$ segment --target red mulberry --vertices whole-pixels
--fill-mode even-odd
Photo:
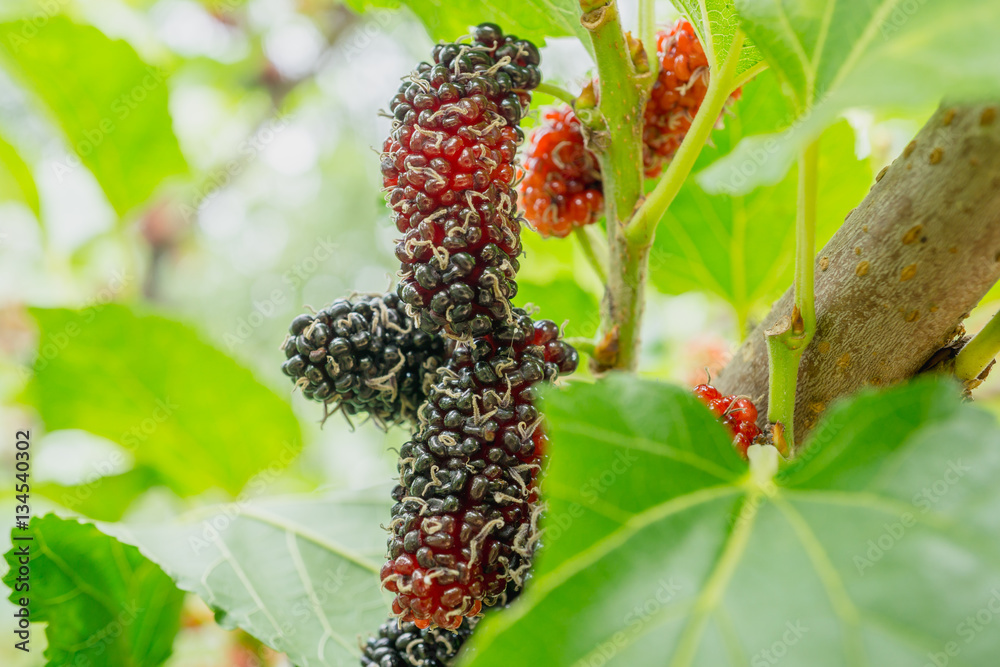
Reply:
[[[747,450],[761,432],[756,423],[758,415],[756,407],[748,398],[735,396],[724,396],[713,386],[706,384],[700,384],[693,390],[696,397],[706,404],[713,413],[722,421],[734,438],[733,444],[743,457],[747,457]]]
[[[519,219],[513,189],[515,152],[524,135],[518,126],[530,100],[528,91],[540,83],[539,52],[532,43],[504,34],[493,23],[477,26],[470,44],[441,44],[434,48],[433,63],[421,63],[404,81],[388,107],[394,123],[382,153],[383,181],[398,230],[404,235],[395,248],[403,270],[398,292],[421,328],[463,338],[489,333],[495,323],[511,319],[510,300],[516,293],[517,256],[521,253]]]
[[[643,140],[644,144],[644,167],[648,178],[659,174],[665,162],[672,158],[686,135],[706,95],[709,78],[709,63],[692,24],[684,19],[679,19],[670,30],[657,32],[657,51],[660,62],[660,70],[644,112]],[[731,96],[731,100],[739,99],[740,90],[736,90]]]
[[[539,127],[532,131],[523,164],[524,177],[518,187],[526,219],[533,229],[543,236],[565,237],[575,228],[596,222],[601,214],[603,203],[603,191],[599,166],[596,157],[586,148],[581,124],[569,106],[547,110]]]
[[[392,609],[404,621],[414,621],[420,628],[433,624],[450,630],[459,627],[463,616],[479,615],[483,605],[495,604],[511,580],[517,585],[526,574],[537,537],[537,519],[541,510],[536,483],[547,441],[540,427],[541,417],[534,403],[539,385],[576,369],[578,353],[559,338],[559,329],[552,321],[535,321],[518,309],[512,322],[471,343],[458,345],[418,414],[422,426],[411,441],[401,447],[400,483],[395,490],[387,561],[381,574],[384,587],[397,594]]]
[[[306,397],[341,410],[348,416],[366,412],[384,425],[414,419],[416,410],[425,398],[445,355],[445,342],[443,338],[416,329],[396,294],[389,293],[382,296],[363,296],[337,300],[314,315],[302,314],[293,320],[283,346],[286,357],[282,370],[300,387]]]

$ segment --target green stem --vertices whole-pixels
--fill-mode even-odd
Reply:
[[[542,82],[535,89],[535,91],[549,95],[558,99],[572,106],[576,102],[576,97],[564,89],[554,84]]]
[[[816,249],[815,244],[816,200],[818,184],[818,142],[812,142],[804,151],[799,161],[798,200],[796,226],[795,299],[795,303],[801,315],[805,330],[809,332],[810,339],[815,328],[814,278]]]
[[[725,104],[733,90],[733,81],[745,38],[742,32],[738,32],[733,41],[732,47],[719,72],[712,73],[705,98],[684,140],[658,183],[649,194],[628,225],[628,236],[630,244],[637,248],[651,243],[657,225],[683,185],[712,132]]]
[[[794,410],[799,367],[804,352],[814,337],[816,326],[814,286],[816,197],[818,180],[818,142],[812,142],[799,157],[798,197],[796,228],[795,297],[792,314],[781,319],[773,328],[766,332],[769,361],[769,401],[768,418],[773,423],[783,425],[785,437],[790,446],[794,447]]]
[[[602,309],[602,332],[614,351],[602,356],[598,349],[601,366],[634,370],[636,358],[637,323],[641,309],[644,280],[638,269],[645,266],[644,258],[637,261],[627,243],[624,230],[642,194],[643,181],[642,162],[642,131],[644,100],[654,77],[647,72],[638,73],[629,55],[630,51],[621,22],[617,2],[613,0],[603,3],[581,0],[583,15],[580,22],[589,34],[597,67],[598,105],[596,109],[581,110],[578,115],[591,131],[589,144],[600,162],[603,183],[608,242],[608,277]]]
[[[574,229],[574,234],[588,262],[595,272],[602,283],[607,283],[607,250],[606,245],[599,245],[604,243],[603,239],[595,235],[592,236],[590,229],[600,230],[596,225],[586,225],[586,226]],[[595,249],[595,245],[600,246]]]
[[[955,360],[955,374],[960,380],[965,381],[975,380],[1000,353],[1000,312],[998,312],[976,336],[962,348]]]
[[[656,42],[656,27],[655,8],[656,4],[655,0],[639,0],[639,13],[638,17],[639,31],[639,35],[646,53],[651,69],[656,72],[658,65]]]
[[[583,337],[564,337],[565,342],[571,345],[580,353],[593,357],[595,353],[595,344],[593,340]]]

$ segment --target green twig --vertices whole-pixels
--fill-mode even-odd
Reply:
[[[564,337],[565,342],[571,345],[580,353],[593,357],[595,353],[595,344],[593,340],[583,337]]]
[[[634,369],[636,356],[637,326],[642,306],[644,278],[639,272],[646,259],[632,257],[623,231],[642,194],[643,181],[642,162],[642,131],[644,100],[653,78],[649,73],[637,71],[620,19],[617,1],[602,2],[581,0],[581,24],[589,33],[597,67],[597,109],[582,109],[577,115],[589,128],[588,145],[595,153],[600,164],[603,184],[608,244],[608,263],[606,291],[602,306],[601,333],[611,346],[606,350],[597,350],[603,367]]]
[[[785,440],[794,447],[794,419],[795,397],[801,359],[815,332],[816,324],[814,290],[816,200],[817,185],[818,143],[813,142],[804,150],[799,159],[798,198],[796,233],[795,294],[793,312],[780,320],[766,333],[769,361],[769,402],[768,417],[772,423],[784,425]]]
[[[600,228],[595,225],[587,225],[575,229],[574,234],[586,258],[602,283],[607,283],[607,251],[606,240],[591,231],[595,230],[600,233]]]
[[[651,69],[655,72],[658,66],[656,40],[656,35],[655,0],[639,0],[639,14],[638,19],[639,31],[639,35],[645,49]]]
[[[743,32],[738,32],[733,41],[732,47],[719,72],[712,73],[705,98],[684,140],[657,185],[649,194],[630,222],[627,231],[630,244],[634,247],[641,247],[650,244],[657,225],[683,185],[708,139],[733,89],[733,82],[744,39]]]
[[[1000,352],[1000,312],[998,312],[976,336],[962,348],[955,360],[955,374],[961,381],[969,381],[976,380]]]
[[[564,89],[554,84],[542,82],[535,89],[535,91],[549,95],[558,99],[572,106],[576,103],[576,97]]]

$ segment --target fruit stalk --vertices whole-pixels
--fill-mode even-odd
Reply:
[[[816,327],[814,284],[816,199],[817,186],[818,142],[814,141],[804,150],[799,159],[798,192],[796,227],[796,253],[794,295],[794,304],[791,315],[766,332],[769,361],[769,401],[768,418],[772,423],[784,425],[785,440],[794,448],[794,414],[798,373],[803,354],[815,335]]]
[[[955,375],[962,381],[975,381],[1000,352],[1000,312],[997,312],[982,330],[960,351],[955,360]]]

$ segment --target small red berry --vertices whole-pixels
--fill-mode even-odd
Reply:
[[[738,421],[746,423],[755,423],[757,419],[758,413],[756,408],[752,402],[746,398],[738,398],[733,404],[730,409],[732,413]]]
[[[517,187],[527,222],[542,236],[566,237],[573,229],[598,221],[603,207],[601,175],[596,157],[586,148],[581,124],[569,106],[547,110],[542,119],[542,124],[532,132],[522,166],[523,179]]]
[[[713,386],[706,384],[700,384],[693,389],[695,396],[707,404],[709,402],[715,399],[721,398],[721,393]]]
[[[733,401],[732,397],[720,397],[709,402],[708,407],[716,417],[722,417],[726,412]]]

